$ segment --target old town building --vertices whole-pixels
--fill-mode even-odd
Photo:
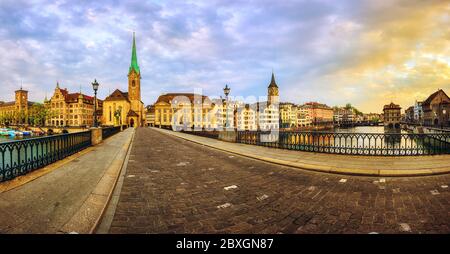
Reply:
[[[334,119],[333,109],[325,104],[323,104],[315,102],[308,102],[303,105],[303,108],[308,111],[308,114],[312,122],[312,125],[320,127],[321,126],[325,127],[334,125],[333,124],[333,117]]]
[[[414,123],[414,106],[412,106],[408,107],[405,111],[405,122],[410,124]]]
[[[229,127],[244,130],[255,130],[259,129],[264,130],[278,129],[280,116],[278,108],[279,96],[278,87],[275,81],[274,73],[272,73],[271,81],[268,87],[268,92],[267,101],[250,104],[246,104],[236,101],[229,101],[227,107],[227,101],[221,98],[212,100],[208,97],[203,95],[192,93],[169,93],[160,95],[154,105],[155,115],[154,125],[158,127],[165,128],[185,129],[189,128],[194,129],[213,129],[222,130],[227,124],[227,118]]]
[[[183,129],[195,128],[199,129],[208,128],[216,128],[217,124],[215,115],[214,104],[207,96],[191,93],[168,93],[159,96],[155,104],[155,126],[159,127],[168,128]]]
[[[288,102],[284,102],[279,104],[280,120],[281,124],[280,128],[290,128],[297,127],[298,122],[297,119],[298,109],[297,105]]]
[[[339,126],[344,125],[350,125],[357,121],[357,117],[353,109],[351,108],[340,107],[337,107],[333,108],[333,118],[334,124]]]
[[[145,125],[148,126],[155,126],[155,107],[154,105],[150,105],[146,107],[145,116],[146,114],[146,120]]]
[[[309,116],[310,111],[309,108],[305,107],[305,105],[299,105],[297,109],[297,127],[301,128],[306,127],[311,127],[312,125],[312,120],[310,114]]]
[[[245,104],[237,110],[237,127],[236,125],[237,130],[241,131],[245,131],[249,130],[253,131],[258,129],[257,118],[257,111],[256,104]]]
[[[400,128],[401,114],[401,107],[398,105],[392,102],[389,104],[384,106],[383,108],[383,112],[384,118],[383,116],[384,122],[384,126],[390,128]]]
[[[423,116],[422,103],[424,102],[418,101],[416,99],[414,106],[414,122],[418,124],[423,124]]]
[[[423,125],[427,126],[440,127],[440,128],[445,127],[450,127],[450,118],[449,120],[450,112],[450,99],[445,92],[441,88],[439,90],[432,94],[422,103],[423,117]]]
[[[135,36],[133,32],[132,56],[128,74],[128,92],[124,92],[118,89],[117,89],[105,99],[104,103],[103,112],[104,117],[103,122],[104,125],[127,125],[133,127],[137,127],[144,126],[145,122],[144,105],[141,99],[141,86],[140,82],[141,78],[141,74],[137,59]]]
[[[379,123],[377,122],[381,121],[381,115],[377,113],[364,113],[363,116],[363,120],[367,122]]]
[[[94,125],[94,97],[82,94],[81,92],[77,93],[69,93],[67,89],[61,89],[58,81],[54,93],[50,99],[50,100],[45,99],[44,103],[47,109],[49,109],[49,115],[46,121],[46,126],[69,127],[88,127]],[[101,123],[102,115],[102,109],[103,101],[97,98],[97,121]]]
[[[15,91],[15,100],[10,102],[4,102],[0,101],[0,124],[28,124],[28,118],[29,108],[36,103],[28,101],[28,91],[22,89],[22,86],[20,89]]]

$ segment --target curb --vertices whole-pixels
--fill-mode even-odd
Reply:
[[[122,146],[114,160],[110,164],[96,186],[83,203],[78,211],[63,225],[59,231],[66,233],[74,232],[82,234],[92,234],[98,226],[105,211],[108,205],[125,161],[126,156],[130,147],[136,131],[134,129],[128,142]]]
[[[157,128],[151,128],[158,131],[163,134],[172,136],[176,137],[198,144],[213,148],[219,150],[238,155],[271,163],[279,165],[293,167],[299,169],[318,172],[344,175],[365,176],[375,176],[398,177],[403,177],[426,176],[446,174],[450,173],[450,169],[428,169],[406,170],[382,169],[365,169],[335,168],[323,166],[312,166],[299,163],[282,160],[261,156],[253,155],[235,151],[230,149],[225,148],[221,148],[208,144],[203,143],[200,141],[193,140],[187,137],[184,137],[180,135],[173,134],[165,130],[161,130]]]

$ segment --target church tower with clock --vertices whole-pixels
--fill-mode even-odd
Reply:
[[[141,78],[141,74],[137,59],[136,44],[135,35],[133,32],[133,39],[132,50],[131,63],[129,68],[128,77],[128,98],[130,102],[130,110],[127,116],[129,119],[130,125],[136,127],[143,126],[143,121],[145,120],[144,116],[144,110],[143,103],[141,100],[141,87],[140,82]]]
[[[133,32],[133,39],[132,52],[131,63],[129,68],[128,77],[128,83],[129,99],[131,100],[135,100],[140,101],[141,98],[140,93],[140,83],[141,75],[137,59],[136,46],[135,38],[135,34]]]
[[[137,58],[135,34],[133,33],[132,53],[131,58],[131,63],[128,72],[128,92],[124,92],[118,89],[117,89],[103,100],[103,124],[105,125],[114,126],[127,125],[135,128],[144,126],[145,116],[144,109],[144,105],[141,99],[141,74]]]

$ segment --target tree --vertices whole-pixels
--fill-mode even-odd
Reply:
[[[29,116],[28,116],[30,124],[34,126],[41,126],[45,125],[46,120],[54,115],[45,105],[38,103],[36,103],[31,106],[29,110]]]
[[[354,107],[349,103],[347,103],[345,107],[346,110],[353,110],[353,112],[357,115],[361,116],[364,114],[356,108]]]

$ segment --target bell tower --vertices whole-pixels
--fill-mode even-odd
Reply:
[[[22,86],[20,89],[15,91],[15,105],[16,109],[15,109],[18,114],[16,120],[19,123],[27,123],[28,121],[28,91],[22,89]]]
[[[268,104],[278,104],[279,102],[279,94],[278,87],[275,81],[274,75],[273,71],[272,73],[271,82],[268,87]]]
[[[141,101],[140,80],[141,79],[140,70],[138,65],[136,49],[135,37],[135,33],[133,31],[133,37],[132,54],[131,63],[129,68],[128,79],[128,87],[129,97],[130,101],[136,100],[140,102]]]
[[[15,91],[15,103],[18,110],[23,110],[27,108],[28,98],[28,91],[22,89],[22,86],[20,89]]]

